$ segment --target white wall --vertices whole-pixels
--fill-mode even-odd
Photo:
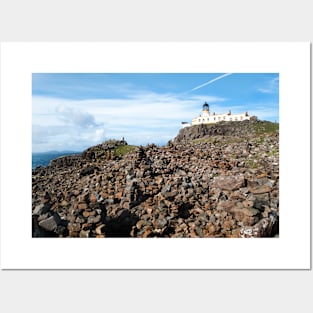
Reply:
[[[207,124],[213,124],[222,121],[237,121],[250,120],[250,116],[246,116],[246,114],[245,113],[239,114],[230,114],[224,113],[226,114],[221,114],[209,115],[205,114],[193,119],[192,120],[192,125]]]

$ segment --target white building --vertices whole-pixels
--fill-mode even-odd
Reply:
[[[230,110],[228,113],[216,114],[215,112],[211,113],[209,107],[209,105],[205,102],[203,106],[202,114],[201,114],[197,117],[192,119],[192,123],[190,124],[191,123],[182,122],[182,128],[187,127],[192,125],[207,124],[212,124],[224,121],[237,121],[250,120],[251,117],[248,114],[248,112],[243,113],[239,114],[232,114]]]

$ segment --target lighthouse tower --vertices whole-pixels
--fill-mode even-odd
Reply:
[[[210,115],[209,106],[206,101],[203,105],[202,116],[209,116]]]

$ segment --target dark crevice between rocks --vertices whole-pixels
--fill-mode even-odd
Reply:
[[[189,218],[191,213],[190,212],[191,208],[192,210],[193,205],[189,203],[183,203],[178,209],[178,217],[181,218],[185,219]]]
[[[163,231],[162,236],[163,237],[171,237],[171,235],[175,233],[175,228],[173,226],[169,226]]]
[[[270,237],[279,237],[279,217],[277,217],[277,219],[272,228],[271,232]]]
[[[132,213],[128,210],[126,209],[117,217],[111,218],[107,218],[105,223],[104,234],[105,232],[105,237],[131,237],[131,232],[133,225],[134,227],[139,219],[139,218],[136,214]]]

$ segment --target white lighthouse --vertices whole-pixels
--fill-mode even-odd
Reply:
[[[192,119],[192,121],[191,125],[208,124],[213,124],[224,121],[237,121],[250,120],[251,117],[249,116],[248,112],[243,113],[239,114],[232,114],[230,110],[227,113],[217,114],[215,112],[211,113],[210,110],[209,105],[206,101],[203,105],[202,109],[202,113],[197,117]]]

